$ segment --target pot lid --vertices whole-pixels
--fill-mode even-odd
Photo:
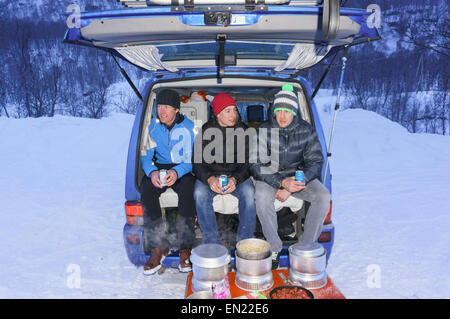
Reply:
[[[325,249],[323,247],[320,243],[296,243],[289,247],[289,252],[293,254],[298,256],[302,256],[313,257],[320,256],[325,253]]]
[[[191,253],[190,259],[192,263],[200,267],[209,268],[214,268],[221,267],[226,265],[230,262],[231,258],[226,247],[222,245],[218,244],[201,244],[193,249]]]

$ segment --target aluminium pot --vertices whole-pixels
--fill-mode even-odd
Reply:
[[[268,289],[272,287],[274,283],[272,271],[270,271],[264,275],[258,276],[247,276],[240,273],[236,271],[235,279],[235,283],[237,287],[243,290],[250,291],[263,291]]]
[[[290,268],[296,272],[301,274],[310,275],[322,274],[326,269],[326,251],[321,244],[318,243],[308,244],[297,243],[289,247],[289,260]]]
[[[191,252],[190,260],[192,264],[193,275],[193,279],[200,282],[218,282],[224,280],[228,273],[228,265],[230,262],[231,258],[226,247],[218,244],[203,244],[194,248]]]
[[[271,272],[272,268],[272,260],[271,256],[261,260],[250,260],[242,258],[236,254],[235,258],[236,264],[236,271],[242,275],[247,276],[261,276]]]
[[[327,284],[327,276],[326,271],[316,274],[305,274],[294,271],[296,270],[290,269],[289,272],[289,281],[296,285],[309,289],[319,289],[323,287]]]
[[[267,241],[260,239],[254,238],[245,239],[240,241],[236,244],[236,255],[244,259],[251,260],[260,260],[265,259],[271,255],[270,245]]]

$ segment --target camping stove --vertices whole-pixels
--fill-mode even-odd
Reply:
[[[260,260],[250,260],[242,258],[236,255],[236,271],[235,282],[237,286],[241,289],[248,291],[260,291],[268,289],[272,287],[274,282],[272,272],[272,260],[271,256]]]

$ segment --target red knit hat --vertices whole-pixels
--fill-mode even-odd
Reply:
[[[219,93],[219,94],[215,96],[212,102],[213,110],[213,112],[217,115],[225,108],[229,106],[233,105],[237,107],[235,100],[227,93]]]

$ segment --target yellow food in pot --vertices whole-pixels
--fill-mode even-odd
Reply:
[[[239,246],[239,250],[243,252],[250,253],[258,253],[263,252],[268,250],[270,248],[266,245],[260,245],[254,244],[248,243],[250,244],[244,244]]]

